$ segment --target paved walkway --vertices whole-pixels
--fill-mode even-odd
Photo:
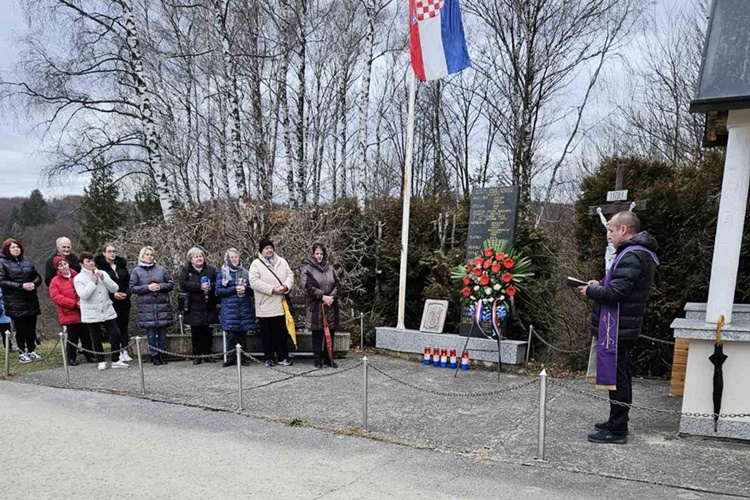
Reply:
[[[531,378],[503,374],[500,383],[492,371],[459,372],[457,379],[450,370],[426,367],[414,362],[383,356],[369,356],[371,363],[369,381],[368,437],[476,460],[477,467],[485,467],[487,462],[527,465],[541,477],[559,470],[599,478],[600,484],[612,484],[613,479],[627,479],[636,484],[670,485],[685,498],[706,498],[701,492],[732,494],[750,499],[750,445],[677,436],[679,416],[633,409],[631,413],[631,440],[626,446],[590,444],[584,439],[594,421],[606,419],[608,404],[562,388],[563,382],[590,394],[598,394],[583,380],[551,382],[549,386],[547,463],[534,462],[537,440],[538,385]],[[279,372],[256,365],[243,368],[245,415],[330,430],[343,434],[361,435],[363,398],[363,375],[359,357],[351,357],[341,362],[338,370],[328,369],[293,378]],[[164,367],[145,366],[145,377],[149,400],[237,412],[237,369],[220,367],[220,363],[194,366],[188,362],[172,362]],[[92,364],[71,368],[71,388],[139,396],[140,382],[137,368],[98,372]],[[635,404],[679,411],[680,399],[667,396],[668,382],[637,379],[634,384]],[[29,374],[15,379],[20,382],[65,388],[64,370],[57,369]],[[311,361],[300,361],[286,372],[300,375],[311,370]],[[491,393],[521,385],[520,390],[470,397],[444,394]],[[399,380],[428,391],[405,386]]]

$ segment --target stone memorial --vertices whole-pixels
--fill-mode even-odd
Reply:
[[[419,331],[433,333],[442,333],[448,309],[449,302],[445,300],[426,299],[422,319]]]

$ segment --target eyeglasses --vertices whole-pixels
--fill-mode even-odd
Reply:
[[[114,251],[113,249],[111,250],[106,250],[105,253],[117,253],[115,249]]]

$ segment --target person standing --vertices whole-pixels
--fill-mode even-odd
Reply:
[[[307,323],[312,335],[312,341],[314,364],[315,368],[321,368],[325,365],[334,367],[338,367],[329,354],[326,343],[330,341],[332,351],[335,331],[338,330],[340,317],[338,296],[339,292],[339,284],[337,275],[328,261],[327,249],[322,243],[315,243],[312,248],[312,252],[308,257],[308,262],[301,271],[301,287],[305,290],[306,301]],[[329,331],[330,338],[326,340],[325,333],[326,326]],[[326,323],[322,320],[325,313]]]
[[[16,329],[16,341],[19,352],[19,362],[25,364],[42,359],[35,351],[36,345],[36,331],[37,317],[40,313],[40,309],[37,290],[42,283],[42,278],[28,257],[24,256],[23,247],[20,241],[10,238],[3,241],[0,259],[0,287],[3,291],[3,302],[6,315],[12,319]]]
[[[185,323],[190,325],[192,344],[192,351],[194,355],[210,355],[212,350],[213,332],[211,325],[217,322],[216,303],[217,299],[215,292],[217,273],[214,267],[206,263],[203,251],[197,247],[193,247],[187,253],[187,265],[181,269],[179,280],[180,289],[187,294],[187,310],[185,314]],[[202,358],[193,359],[193,365],[201,364]],[[215,358],[207,357],[205,362],[214,362]]]
[[[120,338],[123,349],[121,355],[121,359],[126,362],[133,361],[126,348],[129,342],[129,324],[131,309],[131,294],[129,290],[130,273],[127,269],[127,261],[122,257],[118,256],[116,247],[113,244],[109,243],[104,245],[101,253],[95,256],[96,267],[110,276],[110,277],[118,286],[118,290],[110,295],[111,300],[117,316],[117,323],[120,334]]]
[[[630,363],[630,354],[633,346],[640,333],[648,299],[659,261],[656,252],[658,248],[656,240],[646,231],[641,231],[639,218],[632,212],[619,212],[609,220],[607,238],[614,247],[616,252],[614,260],[603,281],[589,281],[587,285],[578,287],[578,291],[595,303],[590,332],[597,338],[597,361],[596,380],[597,388],[609,390],[610,412],[608,421],[594,424],[596,432],[588,435],[589,442],[625,444],[628,438],[629,407],[613,403],[632,404],[632,381]]]
[[[216,278],[216,294],[221,300],[220,316],[222,328],[227,333],[227,350],[231,351],[239,343],[244,350],[246,346],[246,339],[247,331],[257,329],[256,314],[252,291],[248,286],[249,282],[249,274],[242,264],[239,252],[233,248],[229,248],[224,255],[224,263]],[[236,364],[236,352],[231,352],[227,357],[224,367]],[[240,360],[243,365],[249,364],[248,360],[244,358]]]
[[[288,346],[288,334],[282,301],[287,293],[291,290],[294,282],[294,276],[286,260],[276,254],[273,242],[267,238],[262,238],[259,243],[259,255],[252,263],[249,270],[250,278],[250,285],[255,292],[255,303],[256,315],[260,324],[261,336],[265,357],[265,365],[271,367],[277,363],[284,366],[293,365],[289,359]]]
[[[80,338],[83,348],[91,352],[92,348],[91,337],[87,327],[81,321],[80,299],[75,290],[74,279],[77,274],[75,270],[70,269],[68,262],[61,256],[53,257],[53,263],[57,269],[58,275],[51,280],[49,287],[50,298],[56,306],[60,325],[67,329],[68,343],[66,347],[68,365],[77,366],[77,345]],[[95,362],[96,358],[90,353],[84,351],[85,358],[90,362]]]
[[[166,269],[160,265],[156,264],[156,255],[154,249],[148,245],[140,250],[138,264],[131,273],[129,286],[131,292],[137,296],[137,315],[139,326],[147,331],[150,354],[154,365],[163,365],[168,363],[154,347],[163,350],[167,349],[166,328],[173,323],[173,318],[169,294],[174,289],[174,284]]]
[[[73,279],[76,292],[80,298],[81,321],[88,326],[95,352],[103,352],[101,330],[102,326],[107,334],[110,342],[111,368],[126,368],[130,367],[120,357],[121,344],[119,331],[116,320],[117,316],[110,298],[110,294],[118,290],[117,284],[104,272],[96,268],[93,254],[83,251],[80,256],[82,267],[81,272]],[[103,354],[98,354],[98,370],[105,370],[109,368]]]
[[[48,288],[50,283],[57,275],[57,270],[53,262],[54,257],[59,256],[63,257],[68,263],[70,268],[78,273],[81,271],[81,266],[78,258],[72,251],[72,244],[70,239],[66,237],[59,237],[56,241],[56,249],[54,254],[48,258],[45,264],[45,284]]]

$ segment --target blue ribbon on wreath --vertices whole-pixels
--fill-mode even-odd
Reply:
[[[507,315],[507,310],[504,306],[499,304],[498,301],[494,301],[491,308],[485,308],[483,301],[478,301],[470,306],[468,311],[478,325],[484,322],[490,322],[493,336],[498,337],[500,334],[500,328],[499,324]]]

